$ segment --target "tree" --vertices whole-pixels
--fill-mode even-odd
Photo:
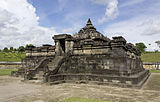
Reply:
[[[14,48],[12,47],[10,47],[10,51],[12,52]]]
[[[160,48],[160,41],[156,41],[155,43],[156,43],[159,48]]]
[[[9,52],[8,48],[6,46],[3,50],[3,52]]]
[[[25,50],[24,46],[20,46],[18,49],[18,52],[22,52],[20,53],[25,52]]]
[[[35,46],[32,44],[28,44],[24,47],[26,48],[30,46]]]
[[[136,48],[138,48],[141,52],[145,52],[146,47],[147,48],[144,43],[136,43]]]
[[[15,52],[18,50],[15,48],[12,50]]]

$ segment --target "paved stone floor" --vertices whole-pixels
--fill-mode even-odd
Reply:
[[[160,74],[152,73],[149,79],[141,89],[123,88],[100,85],[82,84],[75,84],[67,83],[49,86],[50,85],[42,84],[21,82],[20,80],[23,80],[20,78],[15,78],[7,76],[0,76],[0,102],[57,102],[65,98],[70,97],[81,97],[105,100],[109,102],[159,102],[160,98]]]

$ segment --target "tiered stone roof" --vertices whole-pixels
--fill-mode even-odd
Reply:
[[[96,30],[96,29],[92,24],[90,19],[88,19],[88,21],[86,25],[86,26],[81,29],[80,30],[79,32],[73,35],[74,38],[78,40],[89,39],[96,40],[97,39],[105,41],[110,41],[110,39],[106,37],[102,34]]]

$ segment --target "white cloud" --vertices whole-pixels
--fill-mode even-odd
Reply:
[[[149,16],[145,15],[147,16],[138,16],[134,18],[124,21],[123,21],[116,23],[110,25],[104,29],[104,31],[108,37],[112,37],[114,36],[121,35],[127,39],[127,41],[134,43],[143,42],[147,46],[147,50],[149,50],[153,51],[159,48],[157,46],[154,42],[160,40],[160,29],[159,31],[160,26],[158,22],[160,22],[159,16],[155,15],[153,16]],[[150,44],[152,45],[149,45]]]
[[[27,2],[27,0],[0,0],[0,22],[0,43],[1,41],[0,47],[1,49],[5,47],[9,47],[11,46],[18,47],[18,46],[27,44],[31,43],[37,45],[39,45],[45,43],[53,43],[51,36],[56,33],[54,29],[52,28],[46,28],[39,26],[39,22],[38,21],[39,17],[35,14],[36,10],[32,5]]]
[[[80,27],[81,26],[75,26],[71,28],[66,28],[61,31],[63,33],[67,33],[67,34],[78,31]]]
[[[94,2],[99,4],[106,5],[106,10],[105,14],[102,18],[98,20],[98,23],[101,24],[108,21],[109,20],[115,19],[118,15],[119,14],[118,9],[118,0],[91,0]]]
[[[140,3],[141,2],[146,1],[144,0],[126,0],[126,2],[124,2],[124,3],[120,5],[120,7],[124,7],[129,6]]]
[[[142,34],[142,35],[146,35],[150,36],[158,34],[160,35],[160,22],[159,18],[160,16],[158,16],[154,19],[147,20],[149,21],[144,23],[143,22],[142,26],[148,25],[147,28],[148,29],[145,29],[143,33]]]

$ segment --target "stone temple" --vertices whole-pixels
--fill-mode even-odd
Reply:
[[[133,44],[127,43],[125,39],[121,36],[113,37],[111,40],[96,30],[89,19],[85,27],[84,27],[77,33],[73,35],[65,34],[54,35],[53,39],[55,42],[55,46],[51,45],[44,45],[40,47],[29,46],[26,50],[26,56],[23,61],[23,68],[24,72],[24,76],[25,80],[43,80],[43,82],[47,82],[51,84],[62,83],[66,82],[85,83],[91,83],[111,85],[117,85],[123,87],[141,87],[150,75],[149,71],[143,68],[143,64],[140,57],[141,53]]]

